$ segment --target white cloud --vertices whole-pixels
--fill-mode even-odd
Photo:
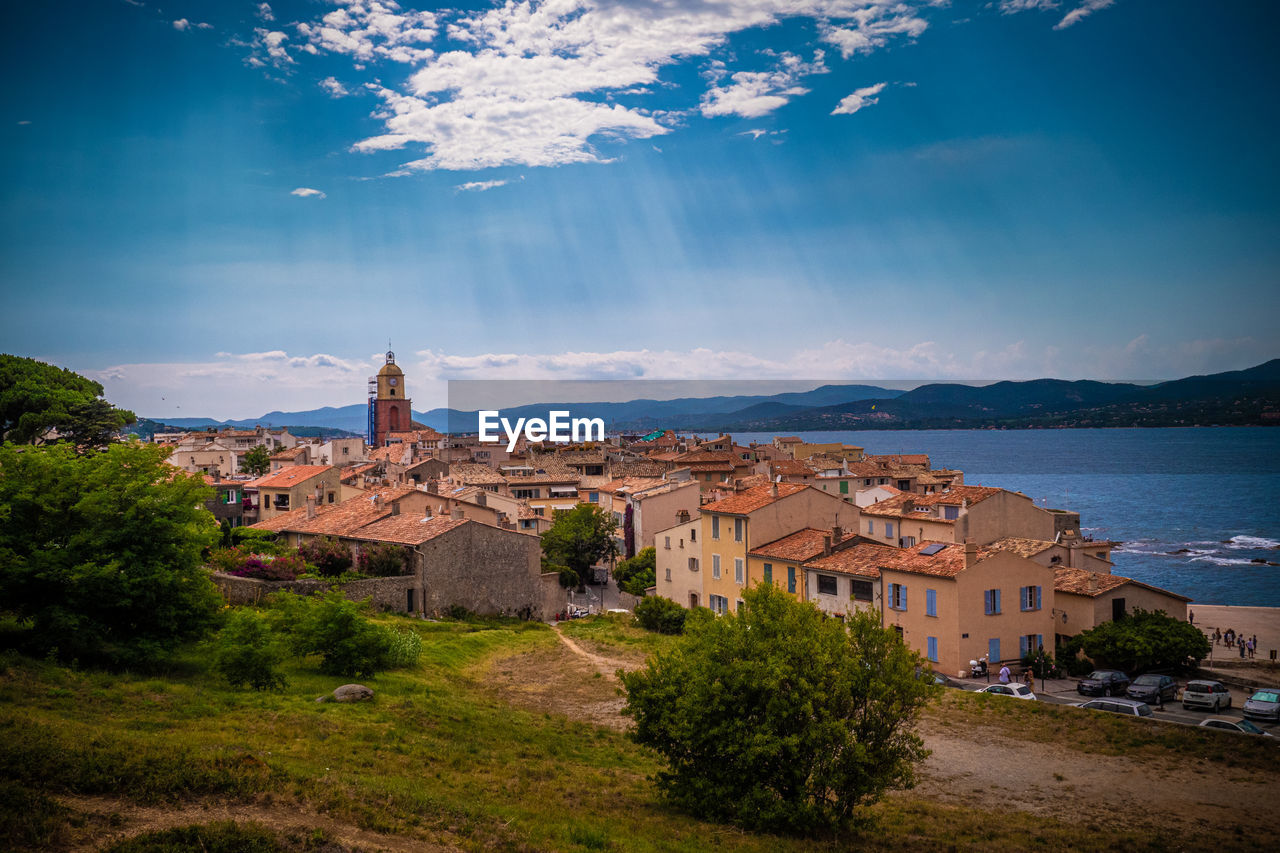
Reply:
[[[433,41],[439,32],[436,16],[430,12],[403,10],[393,0],[338,0],[339,8],[324,15],[320,21],[296,24],[298,34],[317,50],[349,55],[361,61],[369,61],[381,58],[403,63],[420,63],[434,56],[434,51],[425,45]]]
[[[1059,23],[1055,25],[1054,30],[1061,30],[1072,26],[1096,11],[1107,8],[1114,4],[1114,0],[1086,0],[1082,4],[1067,13]]]
[[[325,193],[316,189],[303,187],[299,187],[291,191],[291,195],[302,197],[313,197],[323,199],[327,197]]]
[[[786,53],[780,55],[776,69],[766,72],[736,72],[730,76],[731,83],[726,86],[715,85],[704,94],[700,108],[702,114],[707,117],[733,115],[749,118],[756,118],[767,114],[788,103],[790,97],[807,94],[809,90],[797,84],[800,78],[814,74],[827,73],[829,69],[825,66],[823,51],[816,51],[812,62],[807,63],[794,54]]]
[[[204,22],[192,22],[185,18],[181,18],[172,22],[173,29],[180,31],[186,31],[194,28],[204,30],[212,29],[212,25]]]
[[[871,86],[860,88],[841,100],[831,114],[836,115],[844,114],[851,115],[864,108],[878,103],[878,96],[888,83],[883,82]]]
[[[256,12],[257,17],[261,20],[268,22],[274,21],[275,17],[269,3],[263,2],[258,5]]]
[[[1000,11],[1004,14],[1012,14],[1023,11],[1039,9],[1053,9],[1060,5],[1059,0],[1001,0],[999,5]]]
[[[454,187],[455,191],[470,191],[481,192],[500,187],[510,183],[506,180],[492,180],[486,181],[467,182]]]
[[[321,81],[319,85],[333,97],[344,97],[351,93],[334,77],[330,76]]]

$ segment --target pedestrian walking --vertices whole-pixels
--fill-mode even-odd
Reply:
[[[1243,640],[1238,644],[1239,648],[1239,655],[1241,659],[1244,659],[1246,655],[1246,644]]]
[[[1248,656],[1247,654],[1248,658],[1253,659],[1255,655],[1255,641],[1253,637],[1251,637],[1246,641]]]
[[[1011,680],[1011,672],[1007,664],[1003,664],[999,672],[999,682],[1002,684],[1009,684]]]
[[[1189,610],[1189,623],[1193,626],[1195,623],[1195,616],[1193,610]]]
[[[1219,645],[1222,638],[1222,636],[1220,629],[1215,627],[1213,635],[1213,645]]]
[[[1250,658],[1254,656],[1258,647],[1258,641],[1256,634],[1251,636]]]

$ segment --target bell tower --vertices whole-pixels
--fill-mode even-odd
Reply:
[[[370,384],[369,413],[369,444],[373,447],[385,446],[388,433],[412,429],[411,399],[407,395],[403,372],[395,362],[394,352],[388,350],[385,363]]]

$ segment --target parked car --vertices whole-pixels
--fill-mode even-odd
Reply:
[[[1230,693],[1227,687],[1219,681],[1196,680],[1189,682],[1183,692],[1182,699],[1182,705],[1184,709],[1198,708],[1205,708],[1217,713],[1226,708],[1230,708],[1232,701]]]
[[[1010,696],[1021,699],[1032,700],[1036,700],[1036,697],[1031,687],[1025,684],[1017,683],[1012,683],[1008,684],[993,684],[975,691],[978,693],[985,693],[999,695]]]
[[[1272,737],[1271,733],[1261,730],[1251,722],[1243,719],[1239,720],[1217,717],[1211,717],[1201,721],[1199,726],[1239,733]]]
[[[1243,713],[1246,718],[1265,720],[1280,723],[1280,689],[1270,688],[1264,688],[1256,691],[1243,705]]]
[[[1139,676],[1130,684],[1125,693],[1127,698],[1149,703],[1161,703],[1165,701],[1174,702],[1177,698],[1177,684],[1173,678],[1167,675],[1145,674]]]
[[[1153,712],[1150,706],[1143,702],[1126,698],[1100,698],[1081,703],[1076,706],[1084,709],[1104,711],[1125,715],[1140,716],[1144,717],[1153,716]]]
[[[1079,695],[1102,696],[1123,696],[1131,681],[1125,673],[1113,670],[1095,670],[1077,683],[1077,691]]]

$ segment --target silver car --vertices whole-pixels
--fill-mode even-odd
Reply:
[[[1140,701],[1116,697],[1118,698],[1100,698],[1081,703],[1076,706],[1084,709],[1105,711],[1125,715],[1148,717],[1153,716],[1153,712],[1150,706]]]
[[[1274,736],[1260,729],[1248,720],[1238,720],[1216,717],[1211,717],[1200,722],[1199,726],[1232,732],[1268,737]]]
[[[1256,691],[1242,706],[1243,713],[1246,718],[1255,719],[1280,723],[1280,689],[1272,688],[1264,688]]]

